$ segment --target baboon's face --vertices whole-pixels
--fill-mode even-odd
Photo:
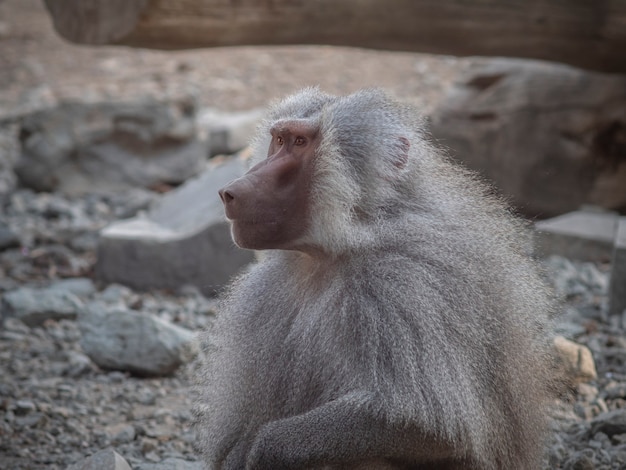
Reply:
[[[255,249],[293,249],[307,231],[310,221],[310,198],[314,156],[320,140],[317,126],[306,120],[282,120],[275,123],[270,130],[272,136],[267,158],[253,167],[243,176],[231,182],[219,191],[227,217],[231,222],[231,233],[236,244],[242,248]]]

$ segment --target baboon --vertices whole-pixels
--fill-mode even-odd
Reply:
[[[330,96],[316,89],[306,89],[272,106],[253,144],[255,158],[250,172],[219,190],[235,243],[243,248],[269,250],[262,260],[237,279],[223,298],[215,326],[206,335],[208,364],[202,374],[197,413],[198,445],[210,469],[537,469],[541,464],[547,403],[551,395],[549,314],[553,306],[534,262],[528,257],[530,238],[525,223],[517,218],[484,182],[452,162],[429,142],[422,123],[413,109],[396,102],[379,90],[365,90],[343,97]]]

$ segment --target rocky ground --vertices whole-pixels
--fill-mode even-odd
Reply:
[[[24,189],[15,191],[2,207],[0,231],[0,293],[4,294],[3,307],[40,312],[39,316],[25,316],[24,322],[8,317],[0,333],[0,461],[2,469],[60,469],[110,445],[136,469],[195,468],[190,409],[194,394],[190,384],[196,362],[185,362],[170,376],[153,377],[103,369],[94,363],[92,346],[85,339],[85,330],[80,310],[98,304],[111,311],[120,309],[161,319],[189,331],[196,331],[209,324],[214,314],[214,303],[191,288],[176,293],[159,291],[140,293],[118,285],[95,284],[91,281],[97,230],[121,214],[131,215],[138,210],[131,199],[94,194],[74,199],[59,194],[37,193]],[[605,313],[609,265],[581,263],[553,256],[545,262],[552,281],[565,301],[564,313],[558,324],[561,333],[589,347],[595,359],[598,379],[577,386],[570,396],[555,404],[555,437],[550,446],[548,468],[585,469],[621,469],[626,465],[626,339],[624,335],[626,316],[607,317]],[[51,292],[75,300],[70,304],[43,300],[44,306],[32,305]],[[27,287],[31,289],[31,303],[20,303],[19,295]]]
[[[93,282],[98,231],[112,221],[132,216],[159,197],[157,193],[139,189],[130,193],[89,193],[75,198],[56,192],[32,192],[7,180],[4,194],[0,177],[0,287],[4,312],[23,313],[23,321],[8,317],[0,331],[0,469],[62,469],[101,449],[112,447],[136,470],[198,469],[190,426],[193,391],[190,380],[198,364],[184,347],[173,346],[157,360],[158,374],[149,374],[150,357],[137,362],[113,354],[103,358],[93,340],[85,342],[85,331],[99,331],[80,313],[89,310],[122,311],[142,322],[159,319],[153,326],[174,325],[178,329],[167,329],[174,345],[186,343],[186,334],[209,325],[215,313],[213,300],[195,290],[136,292],[122,286]],[[304,85],[320,84],[327,91],[341,93],[371,85],[384,85],[400,97],[428,109],[453,78],[459,62],[449,58],[322,47],[243,48],[171,53],[111,48],[91,48],[68,45],[54,35],[40,3],[33,0],[0,0],[0,153],[16,155],[15,119],[35,110],[49,108],[66,99],[92,100],[138,96],[194,96],[201,105],[228,110],[250,110]],[[572,393],[554,405],[554,437],[550,443],[545,468],[582,469],[626,469],[626,315],[609,317],[605,312],[610,265],[603,263],[582,263],[554,257],[546,261],[550,280],[565,303],[558,323],[561,334],[590,348],[596,363],[597,379],[574,386]],[[135,372],[109,371],[95,363],[127,360],[122,369]]]

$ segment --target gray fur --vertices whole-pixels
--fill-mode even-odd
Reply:
[[[201,379],[202,396],[198,404],[198,443],[209,469],[405,469],[414,468],[537,469],[541,457],[546,403],[550,396],[549,323],[550,297],[529,257],[527,229],[475,176],[448,161],[428,141],[413,110],[396,103],[378,90],[365,90],[346,97],[333,97],[309,88],[272,107],[255,143],[262,159],[266,131],[278,118],[312,119],[323,132],[313,177],[313,224],[302,245],[316,248],[307,252],[270,250],[264,259],[235,281],[223,299],[216,327],[207,334],[209,363]],[[406,163],[400,156],[408,151],[401,138],[411,142]]]

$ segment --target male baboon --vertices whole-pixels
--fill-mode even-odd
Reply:
[[[210,469],[515,469],[537,469],[541,458],[546,401],[549,396],[548,312],[551,302],[528,253],[526,227],[472,175],[451,163],[428,143],[413,110],[394,102],[378,90],[366,90],[344,97],[330,96],[309,88],[274,106],[255,141],[257,163],[248,173],[220,190],[235,242],[243,248],[271,250],[264,259],[237,280],[223,300],[217,323],[210,333],[209,366],[203,375],[198,428],[200,446]]]

